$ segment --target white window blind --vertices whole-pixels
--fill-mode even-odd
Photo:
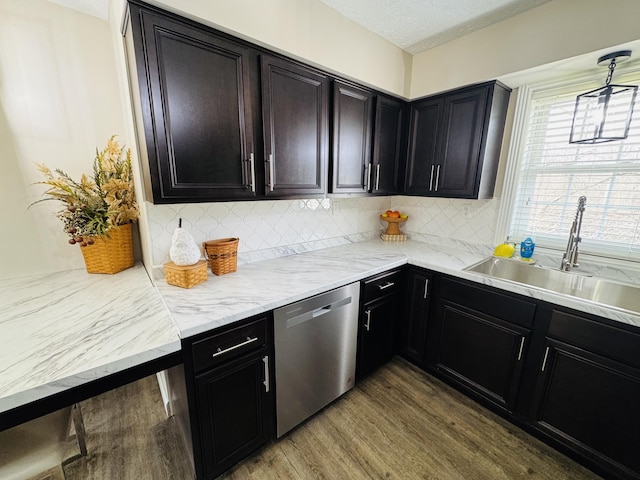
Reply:
[[[529,118],[525,130],[516,191],[508,235],[512,241],[520,241],[529,236],[540,246],[564,249],[576,211],[578,198],[583,195],[588,198],[582,226],[580,251],[598,255],[627,259],[640,260],[640,98],[637,99],[628,139],[593,145],[568,144],[576,95],[603,85],[596,82],[586,82],[580,84],[533,91],[529,106]],[[636,68],[636,72],[615,75],[613,84],[640,84],[640,70]]]

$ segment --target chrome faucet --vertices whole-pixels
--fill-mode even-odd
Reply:
[[[581,240],[580,234],[581,226],[587,198],[585,196],[581,196],[578,201],[578,205],[576,213],[570,232],[566,250],[563,255],[560,268],[563,271],[568,271],[572,268],[580,266],[577,262],[578,258],[578,245]]]

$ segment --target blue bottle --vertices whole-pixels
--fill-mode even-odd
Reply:
[[[535,244],[530,237],[527,237],[520,245],[520,254],[521,258],[531,258],[533,254],[535,246]]]

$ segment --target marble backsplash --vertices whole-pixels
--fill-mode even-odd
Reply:
[[[389,197],[328,198],[322,199],[274,200],[248,202],[230,202],[160,205],[146,204],[152,248],[153,265],[157,268],[169,260],[168,253],[173,232],[182,218],[184,228],[190,232],[198,243],[211,239],[231,237],[239,237],[238,263],[242,264],[374,238],[387,226],[379,220],[379,214],[389,208],[397,209],[409,215],[409,220],[401,229],[415,240],[442,243],[461,242],[488,245],[493,244],[497,200],[465,200],[394,196]]]

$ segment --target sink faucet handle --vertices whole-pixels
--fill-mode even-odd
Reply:
[[[583,212],[585,209],[587,198],[586,196],[580,196],[578,200],[578,211],[579,211]]]

